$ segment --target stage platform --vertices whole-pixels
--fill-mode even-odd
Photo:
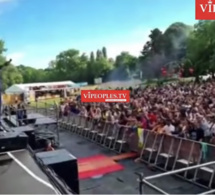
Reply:
[[[44,174],[35,162],[28,151],[26,150],[18,150],[20,151],[16,151],[5,153],[0,153],[0,194],[58,194],[58,192],[49,181],[48,177]]]
[[[11,128],[12,131],[19,132],[25,132],[25,133],[34,131],[36,129],[31,125],[25,125],[27,126],[23,126],[15,127]]]
[[[57,121],[56,120],[51,118],[38,113],[29,113],[27,119],[29,121],[33,121],[34,125],[46,125],[57,124]],[[16,115],[11,115],[11,117],[9,117],[9,119],[14,126],[18,126],[18,123]]]

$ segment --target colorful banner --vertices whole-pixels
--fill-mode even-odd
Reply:
[[[142,148],[144,144],[144,130],[142,128],[138,128],[137,130],[139,141],[138,146]]]

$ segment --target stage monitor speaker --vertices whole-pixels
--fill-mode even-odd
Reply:
[[[18,132],[21,133],[21,132],[25,133],[28,137],[28,143],[33,150],[35,149],[35,143],[36,145],[35,140],[35,132],[34,134],[35,128],[33,126],[27,125],[26,126],[22,126],[11,128],[11,130],[18,133]]]
[[[0,152],[5,152],[13,150],[18,150],[27,148],[28,141],[28,137],[25,133],[21,132],[0,132]]]
[[[35,124],[36,123],[36,119],[28,119],[28,118],[25,120],[27,124]]]
[[[77,159],[66,150],[65,149],[62,149],[58,150],[45,152],[41,152],[36,154],[36,157],[40,159],[43,163],[45,165],[54,170],[56,174],[66,182],[66,183],[75,194],[79,194],[80,192],[79,187],[78,168]]]

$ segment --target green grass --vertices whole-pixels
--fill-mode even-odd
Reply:
[[[38,102],[32,101],[34,102],[30,102],[30,106],[35,107],[42,108],[46,108],[48,106],[56,104],[54,103],[59,103],[61,100],[61,98],[49,98],[51,99],[39,100]]]

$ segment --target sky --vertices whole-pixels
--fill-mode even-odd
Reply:
[[[163,31],[171,24],[175,22],[183,22],[190,25],[196,24],[195,17],[195,0],[0,0],[0,39],[4,39],[7,50],[6,54],[8,58],[13,58],[13,63],[17,65],[22,64],[38,68],[46,68],[51,60],[54,60],[56,55],[65,50],[70,49],[77,49],[82,53],[88,54],[92,51],[106,47],[108,56],[113,58],[123,51],[127,51],[133,55],[138,56],[144,44],[148,39],[148,35],[153,28],[158,28]]]

